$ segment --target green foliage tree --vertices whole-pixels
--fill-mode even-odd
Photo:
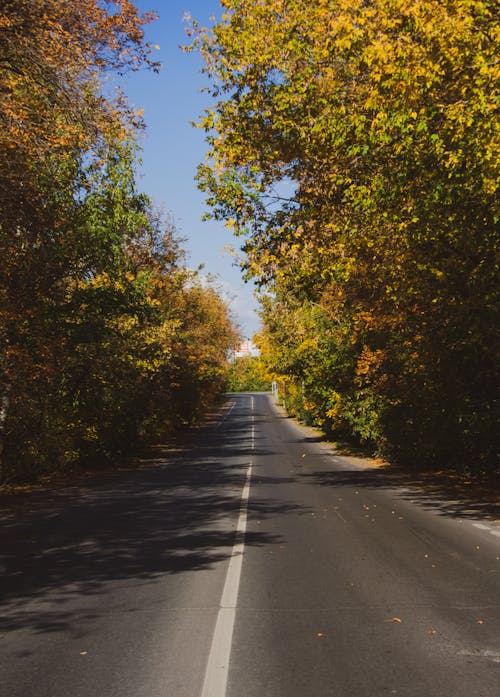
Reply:
[[[264,311],[269,344],[293,344],[285,373],[302,380],[306,363],[316,410],[324,420],[329,412],[358,435],[396,458],[422,463],[473,463],[478,469],[494,467],[498,338],[498,165],[499,161],[498,80],[498,20],[494,3],[488,0],[420,0],[383,2],[279,0],[261,2],[223,0],[226,13],[211,31],[192,25],[194,44],[203,52],[216,104],[199,124],[206,130],[210,151],[198,177],[216,216],[245,236],[246,270],[268,286],[284,311],[290,307],[288,336],[278,329],[273,308]],[[293,341],[296,317],[307,318],[305,336],[318,346],[318,354],[305,356],[302,338]]]
[[[260,356],[243,356],[234,358],[230,366],[228,380],[228,391],[233,392],[254,392],[269,391],[271,387],[271,379]]]
[[[3,3],[0,12],[0,96],[0,481],[31,478],[79,463],[108,460],[155,439],[168,437],[179,425],[189,423],[225,388],[226,355],[237,339],[227,307],[211,286],[185,267],[183,253],[174,229],[153,211],[150,201],[136,190],[134,170],[137,162],[136,134],[142,127],[140,116],[130,108],[122,94],[115,100],[106,97],[103,85],[107,73],[147,67],[156,68],[141,29],[153,16],[140,14],[129,0],[113,2],[39,0]]]
[[[0,8],[0,320],[0,391],[3,407],[0,428],[0,449],[12,422],[8,416],[22,395],[27,415],[31,410],[31,391],[38,382],[42,394],[58,367],[61,338],[53,329],[52,311],[61,304],[73,279],[84,278],[117,264],[125,236],[109,222],[118,211],[111,181],[99,195],[111,207],[102,217],[109,223],[99,226],[97,209],[92,223],[90,209],[107,176],[113,170],[115,192],[119,190],[118,169],[128,169],[128,191],[131,187],[130,170],[134,150],[133,135],[140,123],[123,98],[107,99],[102,94],[102,79],[106,71],[134,69],[143,65],[158,66],[149,59],[150,47],[144,42],[142,26],[153,18],[139,15],[134,5],[126,0],[104,4],[91,0],[72,3],[53,0],[5,1]],[[122,193],[130,200],[130,191]],[[22,437],[28,443],[29,433]]]

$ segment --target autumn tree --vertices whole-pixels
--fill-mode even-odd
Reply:
[[[390,2],[274,0],[270,1],[224,0],[225,15],[210,31],[193,24],[194,41],[204,56],[216,105],[201,118],[211,151],[198,176],[215,215],[245,237],[246,269],[279,297],[289,294],[291,304],[323,307],[323,314],[311,336],[335,338],[328,351],[334,364],[348,351],[351,377],[329,386],[338,416],[342,412],[354,433],[377,442],[386,453],[415,462],[479,462],[492,467],[498,344],[498,200],[498,21],[493,2],[471,0]],[[273,330],[269,339],[281,340]]]
[[[63,294],[67,276],[91,274],[107,260],[109,243],[94,236],[99,232],[83,222],[86,215],[83,201],[102,180],[102,175],[119,157],[118,153],[131,148],[137,118],[122,98],[106,99],[103,92],[103,77],[107,71],[135,69],[142,65],[157,66],[149,57],[150,48],[144,40],[142,26],[152,19],[152,15],[140,16],[133,3],[123,0],[111,3],[100,3],[94,0],[70,2],[56,0],[14,1],[4,0],[0,8],[0,294],[1,390],[6,403],[13,382],[48,370],[51,339],[45,325],[48,299]]]
[[[121,93],[111,96],[114,76],[141,68],[158,69],[142,30],[154,15],[141,15],[130,1],[8,0],[0,4],[0,316],[0,480],[28,479],[78,463],[110,460],[156,438],[167,437],[181,424],[189,423],[224,387],[226,355],[237,339],[228,309],[212,288],[186,268],[181,245],[174,230],[155,213],[148,198],[136,189],[137,137],[143,123]]]
[[[228,391],[233,392],[252,392],[269,391],[271,388],[271,376],[264,362],[259,355],[252,356],[239,356],[232,359],[229,370],[228,385]]]

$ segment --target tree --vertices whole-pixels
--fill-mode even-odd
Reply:
[[[5,0],[0,7],[0,214],[0,390],[4,407],[3,428],[17,388],[43,376],[48,379],[57,360],[57,340],[49,331],[49,307],[56,297],[63,298],[68,279],[94,273],[111,250],[107,240],[95,240],[96,230],[86,224],[85,201],[100,185],[103,173],[117,162],[124,151],[133,149],[133,135],[140,121],[121,96],[117,99],[104,98],[103,79],[106,71],[136,69],[144,65],[157,69],[157,64],[149,58],[152,49],[144,40],[142,28],[154,15],[139,15],[133,3],[123,0],[103,4],[94,0],[71,2],[52,0]]]
[[[343,394],[344,414],[352,429],[401,459],[426,462],[489,461],[493,458],[494,386],[497,382],[498,325],[498,118],[498,25],[493,2],[472,0],[391,2],[332,2],[224,0],[225,14],[210,32],[193,24],[194,42],[204,56],[216,103],[201,120],[210,148],[206,164],[200,167],[199,178],[215,214],[245,237],[246,270],[281,296],[287,292],[294,303],[315,303],[325,309],[330,336],[343,326],[348,338],[337,338],[330,349],[333,360],[349,343],[354,364],[350,384],[331,385],[332,392]],[[322,335],[324,318],[315,330]]]
[[[269,391],[271,387],[271,378],[260,356],[241,356],[233,359],[229,369],[228,390],[231,392],[252,392]]]
[[[143,125],[140,115],[129,107],[124,96],[110,97],[110,76],[143,67],[157,69],[142,30],[153,14],[140,15],[132,1],[6,0],[0,8],[0,326],[0,481],[27,479],[77,464],[113,459],[156,438],[169,437],[180,424],[190,423],[224,387],[226,355],[235,342],[235,331],[226,306],[213,290],[186,268],[181,245],[173,227],[155,213],[148,198],[136,190],[135,169],[137,162],[137,135]]]

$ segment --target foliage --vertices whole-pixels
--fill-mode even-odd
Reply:
[[[233,392],[252,392],[269,391],[271,382],[262,360],[259,356],[243,356],[234,359],[231,364],[228,379],[228,391]]]
[[[223,0],[226,13],[211,31],[192,25],[194,43],[203,53],[216,104],[201,119],[210,147],[206,163],[200,167],[199,180],[215,215],[245,237],[246,271],[266,285],[272,298],[263,311],[270,367],[296,385],[305,384],[306,403],[314,418],[353,434],[395,458],[421,464],[465,463],[478,469],[494,468],[498,339],[498,165],[499,161],[498,80],[498,20],[492,0],[419,0],[308,2],[301,0]]]
[[[3,2],[0,23],[3,39],[0,46],[0,466],[0,480],[28,479],[82,462],[93,464],[170,435],[177,427],[190,422],[225,388],[227,353],[237,340],[227,308],[212,286],[185,267],[182,249],[172,225],[155,213],[147,197],[137,192],[134,171],[137,159],[136,135],[143,124],[121,94],[116,100],[108,97],[107,73],[158,65],[150,60],[150,48],[143,40],[143,25],[154,17],[140,14],[129,0],[115,2],[42,0]]]

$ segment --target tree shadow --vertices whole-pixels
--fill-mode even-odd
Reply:
[[[36,633],[60,632],[94,617],[93,612],[75,611],[75,600],[108,592],[111,582],[154,583],[166,575],[176,575],[195,570],[206,570],[229,557],[237,539],[235,525],[241,506],[241,495],[248,467],[247,424],[242,417],[223,431],[210,429],[200,434],[197,443],[175,450],[156,448],[149,458],[143,458],[140,470],[115,473],[81,486],[64,487],[59,490],[33,492],[4,507],[0,535],[0,596],[4,610],[0,625],[4,631],[26,628]],[[252,497],[250,510],[261,518],[284,515],[301,507],[275,498]],[[247,547],[283,543],[281,537],[257,531],[249,531],[244,535]]]
[[[395,467],[386,467],[360,470],[344,470],[334,471],[330,470],[316,471],[308,474],[304,473],[299,476],[322,486],[373,490],[382,489],[393,489],[401,499],[408,500],[443,516],[495,521],[500,520],[500,490],[474,485],[465,478],[446,471],[422,472],[418,473]]]
[[[316,436],[312,436],[295,439],[294,439],[287,442],[294,443],[320,443],[327,442],[327,438],[323,435],[320,435]]]

